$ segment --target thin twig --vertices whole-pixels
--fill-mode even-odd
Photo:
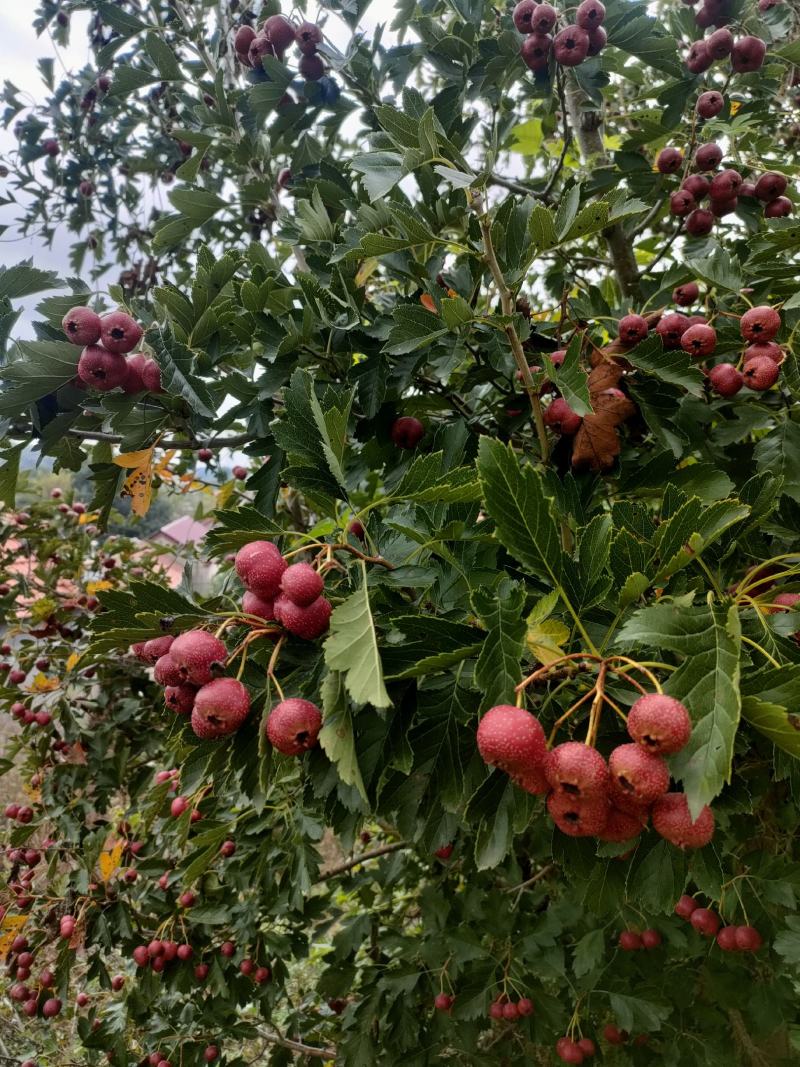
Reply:
[[[257,435],[244,433],[224,438],[213,438],[206,440],[174,439],[161,439],[159,443],[160,447],[193,450],[198,450],[203,448],[220,449],[227,447],[235,447],[250,443],[259,439]],[[114,443],[121,443],[124,438],[120,435],[99,431],[86,431],[72,428],[65,431],[67,435],[84,440]],[[7,434],[11,438],[35,439],[31,433],[32,428],[13,427]]]
[[[330,869],[319,876],[316,882],[322,882],[346,872],[366,861],[398,851],[410,848],[410,844],[404,841],[400,841],[381,846],[353,857],[349,860]]]
[[[282,1047],[302,1055],[324,1059],[335,1060],[337,1056],[336,1048],[311,1046],[299,1041],[293,1040],[272,1032],[259,1030],[257,1035],[268,1043]]]

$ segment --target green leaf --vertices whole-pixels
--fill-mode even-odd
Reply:
[[[697,277],[714,287],[738,293],[744,283],[738,264],[734,261],[728,252],[720,247],[716,247],[709,256],[697,258],[687,258],[686,263],[688,270]]]
[[[668,1007],[650,1002],[636,997],[615,993],[609,993],[609,1000],[612,1012],[619,1027],[629,1032],[648,1032],[660,1030],[662,1023],[671,1015]]]
[[[541,204],[535,204],[531,211],[528,224],[529,233],[537,251],[546,251],[556,246],[559,242],[554,217],[550,210]]]
[[[475,668],[475,679],[483,694],[481,705],[482,711],[501,703],[514,703],[515,689],[522,677],[521,660],[525,645],[526,623],[523,617],[526,596],[524,586],[505,578],[494,590],[480,588],[472,594],[472,606],[488,631]]]
[[[64,287],[64,283],[55,272],[42,270],[32,266],[32,260],[28,259],[13,266],[0,266],[0,298],[15,299],[42,291]],[[75,303],[81,302],[76,299]]]
[[[565,241],[571,241],[600,231],[607,226],[609,213],[609,204],[603,200],[584,204],[563,239]]]
[[[399,304],[392,312],[394,323],[383,350],[384,352],[397,355],[409,353],[429,345],[435,340],[448,332],[441,319],[420,305],[414,304]]]
[[[658,841],[650,850],[632,874],[628,888],[631,899],[635,900],[637,905],[650,913],[672,914],[675,902],[682,892],[686,882],[686,860],[683,854],[665,841]]]
[[[345,394],[331,395],[324,411],[313,388],[309,394],[311,407],[320,436],[323,449],[330,469],[340,486],[345,487],[345,476],[343,468],[344,455],[348,439],[348,423],[353,397],[352,391]]]
[[[705,380],[702,372],[693,362],[688,354],[681,349],[665,350],[660,337],[652,334],[625,354],[625,358],[637,369],[661,381],[681,387],[693,395],[702,396]]]
[[[362,577],[361,587],[333,611],[330,622],[330,635],[325,642],[325,659],[329,669],[344,672],[346,688],[353,700],[361,704],[369,704],[384,709],[392,704],[384,684],[383,671],[369,597],[365,564],[361,560],[360,565]]]
[[[457,330],[472,322],[475,317],[475,312],[467,301],[461,296],[443,298],[441,302],[442,317],[451,330]]]
[[[363,780],[355,748],[352,719],[342,674],[337,671],[330,671],[324,679],[321,688],[322,705],[324,713],[322,729],[319,734],[319,742],[328,757],[335,765],[342,781],[356,788],[365,803],[367,798]]]
[[[782,492],[800,504],[800,422],[793,421],[787,412],[770,433],[759,440],[755,446],[754,454],[759,473],[772,475],[783,480]]]
[[[125,65],[120,65],[115,68],[113,81],[108,96],[113,97],[122,97],[127,96],[145,87],[153,84],[159,80],[158,76],[151,72]]]
[[[0,397],[0,415],[14,415],[29,404],[55,391],[65,385],[75,377],[80,348],[65,341],[61,342],[47,341],[43,342],[19,341],[16,347],[20,357],[0,368],[0,377],[11,383],[11,388],[4,388]]]
[[[487,437],[482,437],[479,446],[478,468],[483,489],[486,510],[495,523],[497,537],[513,556],[533,574],[558,583],[563,569],[563,556],[558,529],[552,511],[552,500],[545,493],[541,475],[528,464],[521,465],[520,460],[511,447]]]
[[[583,936],[575,945],[573,961],[573,970],[576,977],[580,978],[589,973],[597,967],[604,957],[605,951],[605,935],[603,929],[595,929]]]
[[[557,387],[563,397],[576,414],[583,416],[592,413],[587,374],[580,364],[581,336],[576,333],[568,344],[566,355],[561,366],[556,367],[545,353],[540,357],[547,372],[547,376]]]
[[[757,730],[779,748],[794,757],[800,759],[800,717],[794,709],[790,711],[787,707],[760,699],[756,696],[746,695],[742,697],[742,716]]]
[[[153,350],[154,357],[160,368],[162,384],[166,393],[175,396],[179,396],[188,404],[192,411],[213,419],[216,413],[216,405],[205,384],[194,372],[194,354],[187,346],[176,340],[169,324],[164,327],[155,324],[147,331],[146,340]]]
[[[741,635],[738,612],[735,606],[703,605],[676,602],[655,605],[639,610],[625,624],[619,634],[617,643],[623,645],[629,643],[671,651],[684,657],[679,669],[670,676],[664,690],[683,702],[689,711],[693,724],[691,739],[685,749],[671,760],[673,776],[682,781],[693,817],[720,792],[730,777],[734,743],[741,712],[741,701],[739,688]]]
[[[21,453],[25,444],[20,444],[8,448],[0,452],[0,495],[0,501],[8,508],[14,508]]]
[[[162,80],[182,80],[182,72],[177,57],[161,35],[154,33],[148,33],[145,38],[145,50],[157,67]]]
[[[351,168],[361,175],[371,203],[381,199],[404,177],[407,172],[402,156],[391,152],[373,152],[355,156],[351,161]]]
[[[175,208],[191,220],[197,226],[207,222],[216,212],[230,205],[224,200],[209,190],[190,188],[178,188],[168,193],[168,198]]]

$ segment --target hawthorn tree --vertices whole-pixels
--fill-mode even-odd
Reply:
[[[19,725],[1,764],[18,782],[5,810],[1,947],[8,969],[0,1059],[48,1067],[71,1063],[192,1067],[201,1063],[483,1064],[539,1063],[790,1064],[797,1061],[800,696],[800,382],[794,338],[800,318],[800,228],[793,218],[800,42],[788,3],[705,0],[703,7],[586,0],[578,7],[399,0],[392,12],[349,0],[290,10],[232,0],[42,0],[34,24],[60,48],[88,18],[92,63],[66,76],[52,55],[41,60],[42,104],[5,82],[5,119],[18,144],[3,166],[4,194],[23,233],[42,242],[71,233],[71,278],[22,262],[0,271],[3,564],[3,706]],[[187,578],[176,590],[142,543],[102,538],[117,501],[126,496],[139,517],[168,492],[197,492],[198,512],[215,518],[202,550],[218,569],[209,593]],[[19,505],[30,459],[91,476],[92,495]],[[12,340],[23,298],[40,293],[32,335]]]

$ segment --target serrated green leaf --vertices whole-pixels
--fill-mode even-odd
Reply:
[[[366,568],[362,560],[360,566],[362,581],[361,587],[333,611],[330,622],[330,635],[325,642],[325,660],[330,669],[343,672],[348,693],[357,703],[370,704],[379,708],[390,707],[391,701],[384,684],[383,670],[372,613],[367,582]]]
[[[321,688],[322,707],[324,712],[322,729],[319,734],[319,742],[328,757],[336,767],[342,781],[356,788],[365,803],[367,798],[364,784],[356,753],[352,719],[342,674],[332,670],[324,679]]]

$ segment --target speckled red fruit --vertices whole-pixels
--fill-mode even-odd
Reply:
[[[242,600],[242,611],[247,614],[255,616],[265,621],[270,621],[274,620],[274,601],[270,598],[265,598],[248,590],[244,594]]]
[[[607,33],[603,26],[596,26],[588,31],[589,39],[589,46],[587,54],[590,57],[598,55],[606,45],[608,40]]]
[[[605,799],[608,783],[608,768],[606,762],[597,750],[580,742],[570,741],[558,745],[549,753],[545,766],[546,777],[552,788],[559,793],[582,799],[601,796]]]
[[[552,50],[552,37],[548,34],[532,33],[523,40],[520,50],[520,54],[526,66],[534,72],[546,69],[548,67]]]
[[[649,804],[668,790],[670,777],[669,768],[664,760],[659,756],[653,755],[635,743],[627,743],[614,748],[609,758],[609,789],[612,800],[618,797],[644,806]]]
[[[609,807],[605,795],[595,795],[583,798],[562,792],[550,792],[546,802],[548,813],[560,830],[570,836],[597,836],[602,833],[607,823]]]
[[[237,553],[235,560],[235,568],[244,585],[251,591],[266,599],[273,599],[279,594],[281,577],[288,566],[276,545],[268,541],[255,541],[247,544]]]
[[[773,340],[779,331],[781,324],[780,314],[770,306],[763,305],[751,308],[743,314],[740,320],[740,330],[743,337],[750,342],[761,342]]]
[[[695,199],[686,189],[681,188],[670,195],[670,210],[671,214],[677,217],[684,217],[691,213],[697,206]]]
[[[710,181],[701,175],[697,174],[688,175],[680,187],[690,193],[698,203],[709,195]]]
[[[558,14],[555,8],[549,3],[538,3],[535,8],[532,19],[532,28],[533,32],[542,33],[550,33],[555,26],[558,18]]]
[[[291,634],[305,640],[313,640],[319,637],[328,630],[330,617],[332,610],[330,602],[324,597],[319,597],[305,608],[295,604],[281,593],[274,602],[275,619]]]
[[[690,306],[698,300],[699,296],[699,285],[695,282],[689,282],[678,286],[673,290],[672,297],[673,301],[680,306]]]
[[[710,909],[702,907],[695,909],[689,918],[689,921],[693,928],[703,936],[708,937],[715,937],[720,927],[720,920],[718,915]]]
[[[702,118],[709,119],[716,117],[722,110],[724,106],[724,98],[721,93],[714,91],[708,91],[701,94],[698,98],[696,105],[697,114]]]
[[[696,237],[706,236],[712,231],[714,223],[714,217],[713,213],[705,209],[697,209],[688,216],[685,224],[687,233],[691,236]]]
[[[694,165],[697,170],[706,171],[715,169],[720,163],[722,159],[722,151],[717,144],[712,142],[700,145],[695,152],[694,157]]]
[[[709,371],[709,381],[716,392],[723,397],[730,397],[735,395],[743,388],[744,380],[742,375],[735,366],[729,363],[723,363],[715,366]]]
[[[666,147],[659,152],[656,161],[656,167],[659,172],[663,174],[674,174],[678,172],[683,164],[684,157],[681,151],[674,147]]]
[[[556,1054],[562,1062],[570,1064],[582,1064],[584,1059],[583,1053],[578,1044],[571,1038],[565,1036],[559,1039],[556,1043]]]
[[[316,745],[319,732],[322,725],[322,716],[318,707],[309,701],[298,698],[290,698],[280,702],[272,708],[267,719],[266,732],[270,743],[282,754],[290,756],[298,756]]]
[[[234,37],[234,49],[240,58],[247,57],[249,49],[256,36],[256,32],[251,26],[243,25],[238,28]]]
[[[768,358],[772,360],[777,364],[781,364],[784,359],[784,353],[782,348],[776,343],[772,341],[758,342],[751,345],[745,350],[743,358],[745,365],[750,359],[759,358]]]
[[[743,926],[739,926],[735,928],[735,936],[736,946],[739,951],[748,952],[757,952],[763,945],[763,939],[760,933],[752,926],[747,925]]]
[[[165,635],[156,638],[152,638],[145,642],[142,646],[140,657],[145,662],[151,664],[155,664],[160,658],[168,653],[174,642],[175,638],[170,635]]]
[[[733,47],[734,41],[733,35],[728,29],[723,27],[710,34],[705,43],[709,53],[713,59],[718,60],[730,55]]]
[[[745,36],[735,41],[731,52],[731,69],[737,73],[744,73],[753,72],[760,69],[763,64],[766,53],[766,43],[761,39],[754,36]]]
[[[223,671],[227,657],[227,649],[222,641],[207,631],[197,629],[185,632],[176,638],[170,649],[170,654],[181,670],[184,677],[191,683],[198,686],[205,685]]]
[[[663,315],[656,327],[657,334],[661,337],[666,349],[675,349],[679,347],[682,336],[689,328],[688,317],[677,311]]]
[[[768,171],[761,175],[755,184],[755,195],[761,200],[767,203],[782,195],[785,191],[788,183],[787,179],[784,175],[777,172]]]
[[[536,5],[535,0],[520,0],[513,9],[512,16],[515,26],[520,33],[525,34],[530,34],[534,32],[532,24],[532,18]]]
[[[80,306],[72,309],[63,317],[62,326],[64,332],[70,342],[83,347],[93,345],[99,340],[101,332],[101,321],[99,316],[89,308]]]
[[[764,209],[764,218],[782,218],[790,216],[793,213],[794,207],[791,200],[786,197],[781,196],[767,204]]]
[[[165,704],[172,711],[182,715],[189,715],[192,709],[197,689],[196,687],[187,683],[183,683],[177,686],[167,686],[164,692]]]
[[[690,326],[681,339],[681,348],[694,358],[701,359],[710,355],[715,351],[717,340],[716,331],[710,326],[703,324]]]
[[[420,420],[411,416],[402,416],[394,421],[390,430],[390,437],[396,446],[406,449],[412,449],[416,447],[424,436],[425,428]]]
[[[629,810],[624,810],[614,805],[613,801],[608,810],[607,819],[603,830],[597,835],[602,841],[620,843],[632,840],[642,832],[647,819],[647,810],[633,805],[628,806]]]
[[[603,1030],[604,1039],[610,1044],[615,1045],[619,1045],[624,1044],[628,1036],[627,1032],[619,1029],[615,1024],[606,1024]]]
[[[624,930],[619,934],[618,941],[619,947],[624,951],[637,951],[643,948],[642,938],[638,932],[631,930]]]
[[[583,421],[582,417],[576,414],[566,401],[559,397],[552,401],[544,413],[544,421],[546,425],[562,436],[571,436],[577,433]]]
[[[155,681],[159,684],[165,687],[170,686],[180,686],[182,682],[181,670],[169,654],[159,657],[154,667],[153,676]]]
[[[709,52],[705,41],[700,40],[692,43],[686,58],[686,65],[688,70],[694,74],[699,74],[709,69],[713,62],[713,58]]]
[[[589,37],[585,29],[572,25],[565,27],[555,35],[553,45],[553,54],[555,59],[561,66],[572,67],[576,66],[583,62],[588,54],[589,44]]]
[[[296,33],[296,40],[298,48],[303,55],[313,55],[317,50],[318,45],[322,43],[323,39],[323,34],[321,29],[318,25],[304,20],[298,27]]]
[[[98,391],[109,391],[123,385],[127,375],[127,364],[123,356],[113,353],[98,345],[89,345],[82,352],[77,365],[77,373],[80,380]]]
[[[648,325],[643,316],[636,314],[629,314],[620,319],[618,327],[618,335],[621,342],[627,346],[632,346],[639,343],[646,338],[648,331]]]
[[[479,752],[485,762],[515,776],[523,776],[540,770],[547,755],[545,734],[539,720],[527,710],[509,705],[498,705],[488,710],[479,722],[476,738]]]
[[[628,715],[627,730],[632,739],[650,754],[662,756],[673,754],[681,750],[688,742],[692,727],[688,711],[681,702],[665,694],[651,693],[641,697],[633,704]]]
[[[702,848],[712,840],[714,833],[714,815],[708,806],[703,807],[696,820],[692,820],[685,794],[671,792],[659,797],[655,802],[651,811],[652,825],[658,834],[679,848]]]
[[[575,20],[578,26],[588,31],[601,26],[605,18],[606,12],[605,6],[598,0],[582,0],[576,11]]]
[[[780,366],[768,357],[758,356],[747,361],[742,372],[745,386],[753,391],[765,391],[773,386],[780,375]]]
[[[736,938],[737,927],[733,926],[724,926],[716,933],[716,942],[722,951],[729,952],[736,952],[738,949]]]
[[[158,394],[163,393],[160,368],[154,359],[147,357],[144,362],[141,369],[141,376],[145,389],[154,394]]]
[[[101,318],[101,342],[104,348],[113,353],[122,354],[130,352],[137,346],[143,335],[143,331],[141,327],[131,316],[124,312],[116,311]]]
[[[148,357],[143,353],[139,352],[129,356],[125,359],[127,368],[126,377],[122,385],[123,391],[130,395],[135,395],[146,390],[142,374],[144,366],[148,361]]]
[[[285,596],[295,604],[301,607],[307,607],[315,601],[322,593],[324,589],[324,583],[320,574],[309,563],[301,562],[289,566],[284,572],[281,578],[280,589]]]
[[[215,679],[200,688],[196,694],[191,714],[191,726],[197,736],[204,739],[213,739],[229,735],[237,731],[247,718],[250,708],[250,698],[247,688],[235,678],[224,677]]]

